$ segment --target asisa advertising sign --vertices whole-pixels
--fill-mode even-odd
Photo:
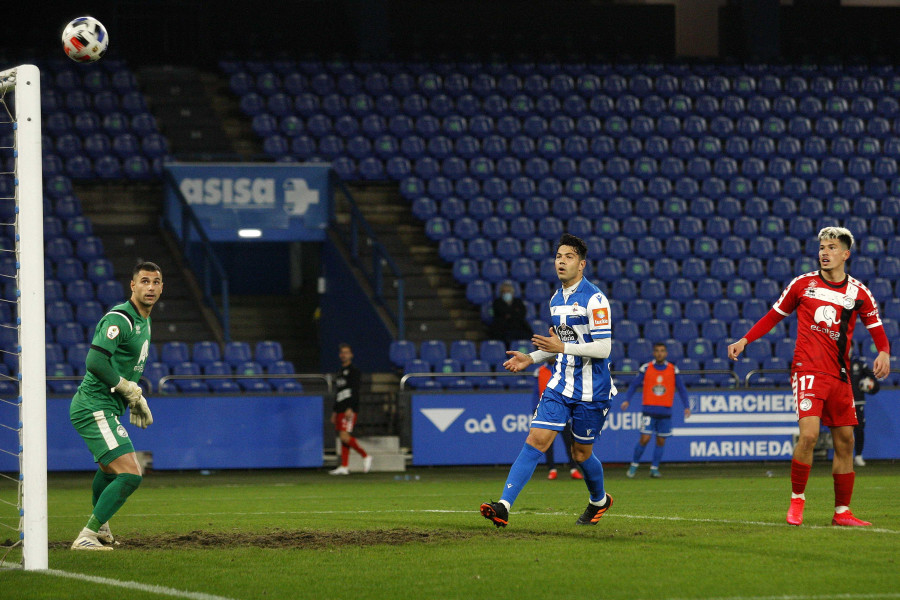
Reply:
[[[198,218],[211,241],[232,241],[252,239],[263,241],[316,241],[324,239],[331,208],[330,167],[326,165],[270,164],[229,164],[219,163],[201,164],[186,163],[167,165],[167,169],[172,175],[182,196]],[[166,191],[166,215],[176,228],[180,227],[180,205],[173,190],[170,186]]]

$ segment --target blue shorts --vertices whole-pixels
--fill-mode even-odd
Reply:
[[[592,444],[601,431],[609,408],[609,402],[584,402],[565,397],[551,389],[545,389],[537,406],[532,420],[531,427],[556,431],[562,431],[567,422],[571,420],[574,439],[577,443],[588,445]]]
[[[672,431],[671,416],[658,416],[642,414],[640,432],[642,434],[650,435],[654,434],[659,437],[668,437],[672,435]]]

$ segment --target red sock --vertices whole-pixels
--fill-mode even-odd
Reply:
[[[367,454],[361,446],[357,442],[356,437],[351,437],[348,443],[348,445],[360,454],[362,458],[366,458]]]
[[[834,484],[835,506],[849,506],[853,490],[855,478],[855,472],[849,472],[851,473],[833,474]]]
[[[345,467],[348,466],[349,460],[349,453],[350,447],[346,444],[342,442],[341,449],[341,465]]]
[[[811,465],[802,463],[796,460],[792,460],[791,467],[791,476],[792,492],[795,494],[803,494],[809,478],[811,467]]]

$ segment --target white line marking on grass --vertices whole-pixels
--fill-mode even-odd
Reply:
[[[706,598],[702,600],[869,600],[889,598],[900,598],[900,593],[894,593],[887,592],[883,593],[873,593],[855,594],[851,593],[843,594],[803,595],[754,596],[742,596],[722,597]],[[668,600],[697,600],[695,599],[669,598]]]
[[[153,513],[131,514],[130,517],[159,517],[163,516],[174,517],[241,516],[283,515],[342,514],[382,514],[411,513],[439,513],[456,514],[475,513],[468,510],[434,509],[393,509],[391,510],[358,510],[354,511],[338,510],[303,511],[274,511],[238,512],[175,513],[157,514]],[[727,519],[693,518],[674,516],[638,515],[617,513],[605,515],[605,518],[616,518],[656,520],[708,523],[747,525],[773,527],[791,527],[781,522],[769,522]],[[803,529],[825,529],[834,530],[838,529],[864,531],[876,533],[900,534],[900,530],[872,527],[838,527],[830,525],[803,525]],[[543,516],[563,516],[576,515],[576,513],[560,512],[527,512],[528,515]]]
[[[125,581],[53,569],[48,569],[41,572],[51,575],[67,578],[87,581],[93,583],[142,591],[167,596],[192,600],[235,600],[230,598],[199,592],[192,592],[161,586],[129,581]]]

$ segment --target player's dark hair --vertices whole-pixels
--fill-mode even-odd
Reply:
[[[587,247],[584,241],[577,237],[568,233],[564,233],[560,238],[557,247],[557,252],[560,246],[569,246],[574,248],[578,254],[581,260],[585,260],[587,255]]]
[[[345,348],[351,351],[352,353],[352,347],[347,343],[340,343],[338,346],[339,351]]]
[[[660,347],[666,347],[666,345],[664,342],[658,341],[653,343],[653,348]]]
[[[148,261],[140,261],[134,268],[132,272],[132,280],[140,271],[157,272],[162,276],[162,272],[160,267],[156,264],[152,262]]]

